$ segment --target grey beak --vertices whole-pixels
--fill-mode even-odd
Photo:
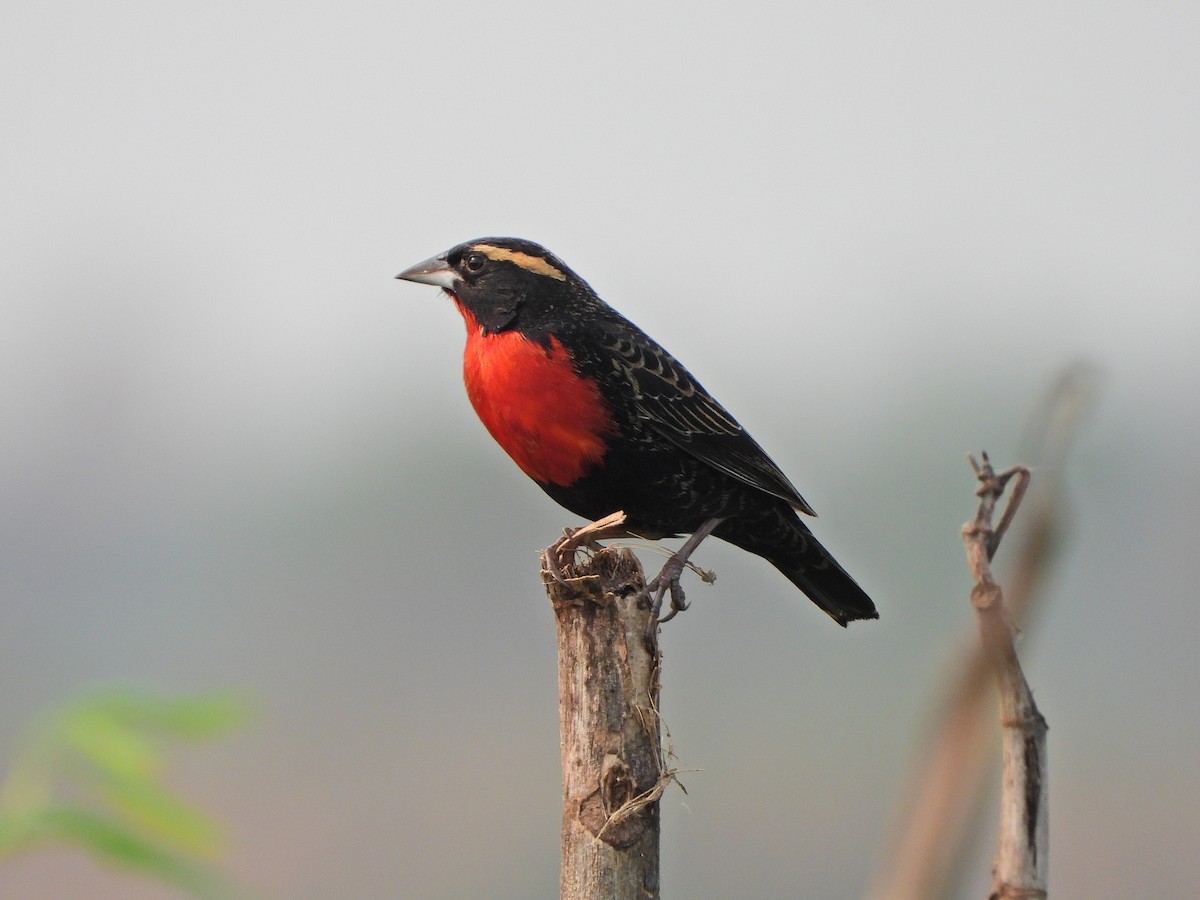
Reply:
[[[451,292],[460,279],[456,271],[441,257],[436,257],[424,261],[408,268],[396,276],[397,279],[437,286]]]

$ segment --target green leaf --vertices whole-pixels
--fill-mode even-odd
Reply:
[[[93,689],[41,714],[21,740],[21,749],[0,791],[0,856],[13,854],[36,844],[61,843],[77,846],[108,862],[159,878],[199,897],[230,897],[231,885],[210,866],[221,845],[222,834],[216,822],[171,792],[161,781],[168,758],[165,746],[167,739],[201,739],[224,733],[246,720],[246,704],[229,691],[179,699],[122,688]],[[72,802],[58,799],[66,792]]]
[[[190,739],[213,737],[227,732],[243,724],[247,716],[247,705],[244,699],[233,692],[216,692],[190,697],[171,697],[127,689],[109,688],[83,696],[81,700],[87,708],[102,714],[116,724],[149,732]]]
[[[81,808],[61,806],[43,809],[27,823],[29,840],[40,843],[63,842],[83,847],[105,862],[155,876],[199,897],[229,897],[232,892],[231,885],[222,877],[180,855],[167,850],[128,827]]]

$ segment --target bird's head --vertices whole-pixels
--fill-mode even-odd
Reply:
[[[521,318],[528,326],[548,312],[578,309],[581,301],[586,305],[594,296],[586,284],[550,252],[536,243],[514,238],[483,238],[461,244],[438,256],[414,265],[400,273],[396,278],[441,287],[488,333],[521,326]]]

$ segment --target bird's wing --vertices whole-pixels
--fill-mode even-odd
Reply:
[[[816,514],[780,469],[736,420],[667,352],[634,326],[606,329],[603,343],[611,353],[616,367],[632,388],[637,414],[662,436],[697,459],[755,488],[784,500],[799,511],[812,515]]]

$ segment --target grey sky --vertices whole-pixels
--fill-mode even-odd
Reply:
[[[507,233],[546,243],[614,305],[670,348],[754,433],[822,514],[813,527],[877,599],[883,619],[840,632],[759,560],[705,548],[720,577],[666,633],[666,713],[690,792],[665,798],[664,881],[671,896],[823,897],[857,897],[865,883],[956,638],[971,628],[958,526],[972,513],[965,451],[988,448],[1001,466],[1013,462],[1026,414],[1062,365],[1086,357],[1104,371],[1102,400],[1066,472],[1073,529],[1050,605],[1024,641],[1035,690],[1051,725],[1053,886],[1057,897],[1186,896],[1200,879],[1192,844],[1200,826],[1197,605],[1189,554],[1197,523],[1200,361],[1200,8],[1185,3],[915,4],[240,4],[66,3],[8,8],[0,62],[0,530],[2,736],[82,682],[118,679],[178,690],[241,684],[262,700],[263,722],[225,747],[190,755],[179,782],[231,825],[231,869],[273,897],[526,897],[554,891],[557,787],[551,621],[537,585],[534,551],[573,520],[530,486],[476,423],[458,380],[462,323],[438,292],[391,280],[399,269],[470,237]],[[137,888],[85,862],[46,855],[0,869],[4,895],[130,897]]]

